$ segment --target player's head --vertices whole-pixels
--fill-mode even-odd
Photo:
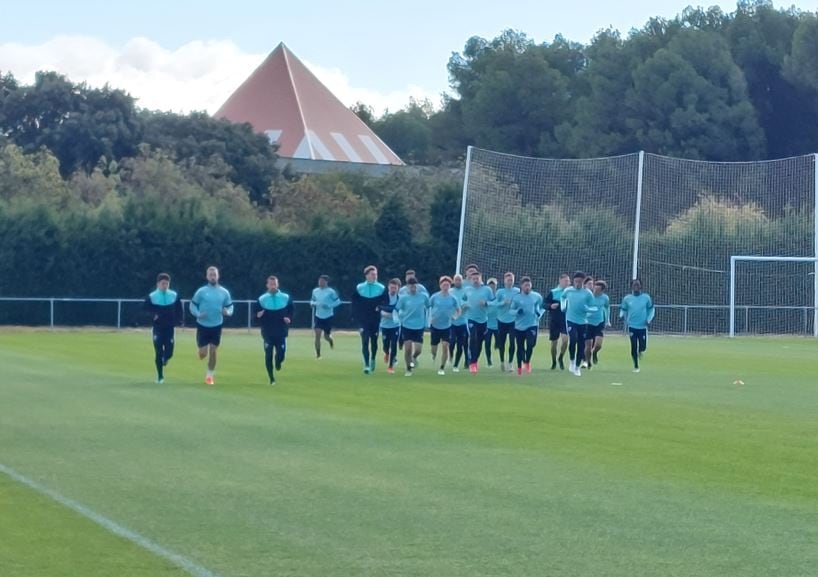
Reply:
[[[566,273],[562,273],[559,278],[559,286],[564,289],[568,287],[571,283],[570,276]]]
[[[157,280],[156,285],[158,289],[164,291],[168,290],[170,283],[171,278],[169,274],[165,273],[161,273],[157,275]]]
[[[597,296],[607,291],[607,283],[603,280],[597,280],[594,284],[593,292]]]
[[[268,292],[274,292],[278,290],[279,282],[277,276],[271,275],[267,277],[266,285]]]
[[[377,280],[378,276],[378,272],[377,268],[373,265],[368,265],[370,266],[365,267],[364,272],[365,277],[368,282],[373,283]]]
[[[492,277],[488,279],[486,284],[491,288],[492,292],[496,292],[498,281],[496,278]]]
[[[214,266],[210,266],[206,272],[206,278],[209,284],[214,285],[218,284],[219,280],[219,272],[218,268]]]
[[[321,288],[325,288],[328,286],[329,280],[329,276],[324,274],[323,274],[319,276],[318,281],[318,286]]]
[[[448,276],[442,276],[439,280],[439,286],[441,290],[445,293],[449,290],[452,284],[452,278]]]
[[[453,284],[456,288],[460,288],[462,286],[463,282],[463,277],[464,276],[459,273],[458,273],[454,275],[453,280]]]
[[[416,278],[412,276],[408,278],[407,282],[407,286],[409,294],[413,295],[417,293],[418,282]]]
[[[408,284],[409,279],[412,278],[416,278],[416,271],[413,269],[409,269],[405,271],[405,280]]]
[[[642,284],[640,279],[634,279],[631,283],[631,288],[634,294],[638,294],[641,292],[642,288]]]
[[[397,294],[401,286],[401,281],[397,278],[392,278],[388,284],[388,288],[389,294],[393,295]]]
[[[586,277],[585,273],[580,271],[576,271],[572,276],[573,284],[574,288],[578,289],[582,288]]]
[[[472,273],[479,270],[479,267],[475,264],[470,264],[466,266],[464,270],[466,279],[467,278],[471,278]]]
[[[480,286],[482,283],[482,275],[478,269],[474,268],[471,273],[469,279],[470,277],[471,283],[475,286]]]
[[[526,294],[530,293],[532,286],[532,282],[530,277],[526,276],[521,278],[520,285],[521,291]]]
[[[504,286],[509,289],[513,287],[515,282],[515,276],[513,272],[506,272],[504,275]]]
[[[584,288],[589,289],[587,290],[593,291],[594,283],[595,281],[593,277],[589,276],[585,278],[584,283]]]

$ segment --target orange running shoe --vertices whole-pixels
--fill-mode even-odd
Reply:
[[[215,384],[214,377],[212,376],[206,376],[205,380],[205,384],[207,385],[211,385],[211,386]]]

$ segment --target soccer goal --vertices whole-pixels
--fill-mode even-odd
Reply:
[[[729,334],[732,338],[737,334],[811,334],[818,338],[818,257],[753,256],[733,255],[730,260]]]

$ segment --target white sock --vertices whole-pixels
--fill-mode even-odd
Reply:
[[[215,372],[214,370],[207,370],[207,376],[209,377],[213,377]]]

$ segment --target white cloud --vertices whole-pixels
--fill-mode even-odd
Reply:
[[[31,83],[38,70],[53,70],[66,75],[74,82],[86,82],[92,86],[108,85],[125,90],[138,99],[138,104],[144,108],[182,112],[205,110],[212,114],[262,61],[266,55],[242,52],[232,41],[193,41],[172,51],[147,38],[136,37],[120,47],[113,47],[97,39],[84,36],[57,36],[40,45],[24,45],[16,43],[0,43],[0,71],[12,73],[20,82]],[[347,75],[339,68],[327,68],[304,61],[314,74],[348,107],[360,101],[372,106],[378,115],[387,109],[394,111],[404,107],[411,97],[437,102],[439,95],[415,85],[408,85],[402,90],[383,92],[374,87],[354,86]]]

